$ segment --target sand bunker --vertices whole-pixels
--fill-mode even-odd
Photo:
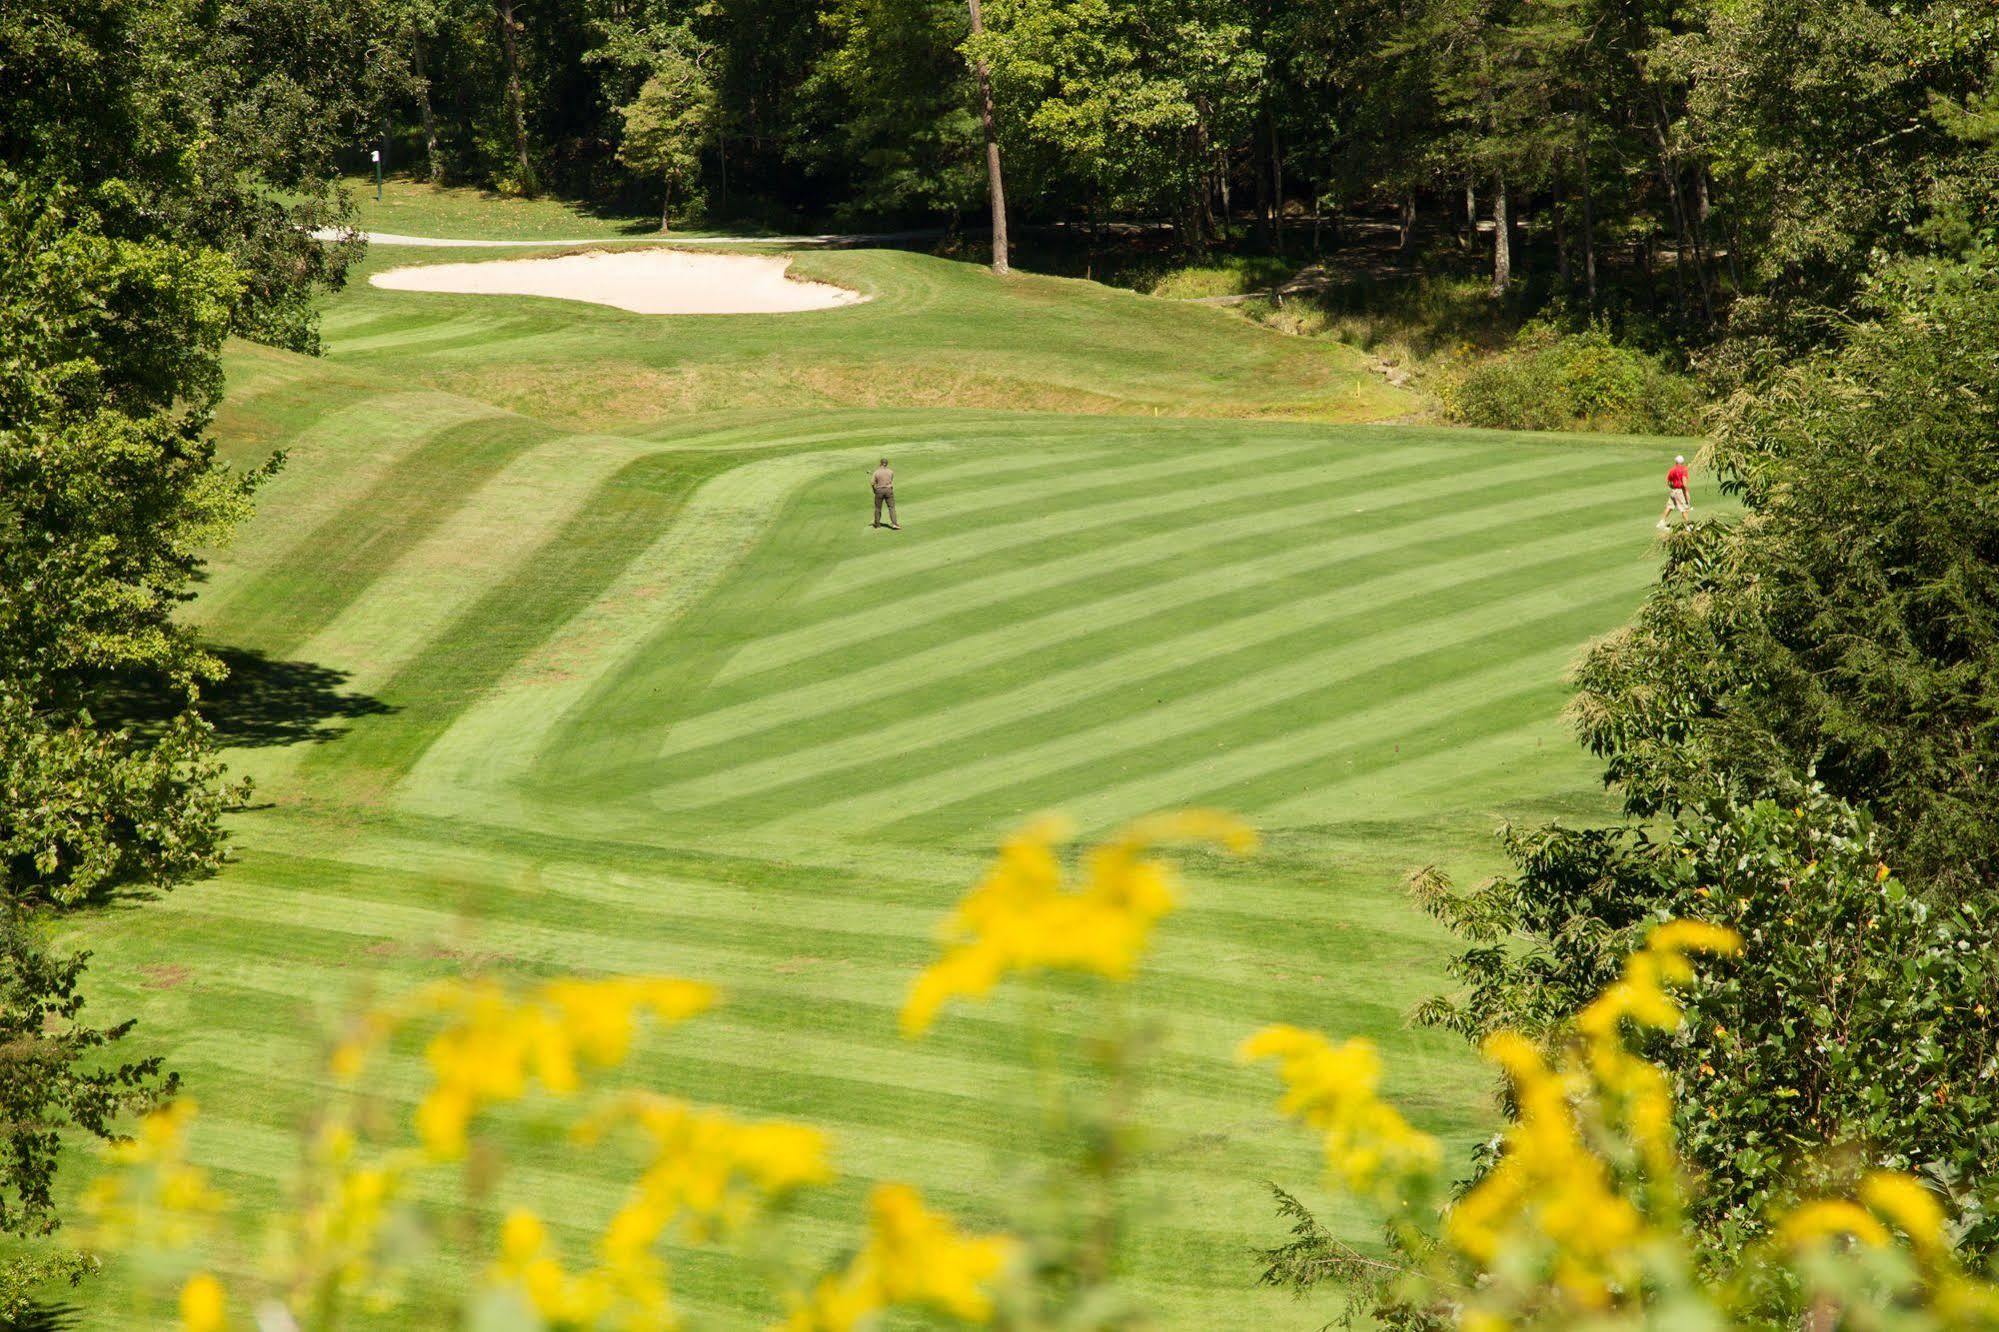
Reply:
[[[788,258],[650,250],[575,254],[557,257],[404,267],[371,276],[372,286],[397,290],[454,293],[526,295],[593,302],[643,314],[767,314],[823,309],[857,303],[867,298],[856,292],[830,284],[787,278]]]

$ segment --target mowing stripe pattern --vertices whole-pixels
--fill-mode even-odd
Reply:
[[[1463,1145],[1485,1128],[1484,1077],[1451,1039],[1407,1029],[1403,1014],[1437,983],[1438,934],[1400,898],[1401,871],[1436,858],[1468,876],[1492,865],[1487,833],[1500,817],[1600,811],[1590,766],[1562,736],[1562,669],[1584,642],[1621,622],[1652,575],[1648,476],[1637,447],[1421,429],[898,410],[701,416],[622,431],[573,430],[433,387],[294,412],[290,464],[195,610],[211,640],[338,683],[271,702],[308,713],[344,690],[372,704],[326,720],[318,741],[237,751],[267,805],[238,820],[239,861],[220,878],[148,907],[145,928],[94,931],[111,1012],[135,1012],[205,1102],[198,1152],[252,1208],[276,1204],[291,1169],[289,1127],[325,1095],[313,1063],[347,1004],[444,974],[664,971],[718,982],[729,997],[720,1013],[647,1045],[633,1072],[646,1086],[832,1127],[844,1179],[804,1202],[795,1233],[820,1253],[838,1247],[872,1178],[902,1176],[975,1221],[1001,1220],[1036,1154],[1024,1016],[1082,1035],[1091,1010],[1060,987],[955,1011],[919,1046],[897,1037],[894,1016],[942,912],[978,873],[996,837],[1027,813],[1065,808],[1093,832],[1164,806],[1220,804],[1263,827],[1269,851],[1248,864],[1193,856],[1187,895],[1133,1001],[1163,1033],[1141,1106],[1149,1141],[1132,1187],[1129,1280],[1171,1327],[1317,1326],[1324,1312],[1254,1288],[1245,1246],[1276,1237],[1261,1179],[1312,1190],[1312,1148],[1275,1124],[1266,1080],[1232,1062],[1241,1035],[1277,1019],[1372,1035],[1388,1047],[1392,1091],[1428,1127]],[[614,1165],[523,1129],[486,1217],[522,1200],[580,1234],[616,1200]],[[448,355],[551,336],[543,323],[459,313],[332,320],[341,356]],[[711,1326],[753,1326],[774,1308],[748,1258],[695,1250],[677,1256],[678,1298]],[[897,467],[903,532],[871,530],[865,478],[883,453]],[[279,421],[299,383],[271,365],[237,411]],[[421,1071],[402,1051],[376,1089],[389,1110],[410,1105]],[[1363,1220],[1330,1202],[1325,1217],[1364,1242]]]

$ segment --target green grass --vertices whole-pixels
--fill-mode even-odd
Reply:
[[[193,615],[214,642],[331,672],[374,713],[327,721],[318,741],[237,750],[261,803],[234,820],[238,859],[220,878],[85,924],[100,1010],[133,1015],[204,1106],[196,1153],[250,1213],[279,1206],[296,1127],[326,1093],[315,1069],[334,1021],[356,1001],[446,975],[666,971],[718,982],[729,998],[717,1015],[649,1043],[634,1072],[647,1085],[760,1114],[803,1115],[835,1131],[842,1183],[805,1200],[793,1233],[820,1253],[851,1231],[868,1180],[903,1177],[974,1221],[995,1218],[1031,1145],[1019,1132],[1029,1080],[1018,993],[950,1015],[927,1042],[902,1042],[894,1015],[940,915],[980,870],[998,834],[1037,809],[1068,809],[1093,833],[1150,810],[1200,803],[1237,809],[1266,831],[1267,852],[1246,864],[1194,857],[1187,897],[1133,998],[1167,1032],[1140,1110],[1155,1138],[1134,1182],[1129,1278],[1170,1328],[1317,1327],[1334,1309],[1254,1290],[1246,1246],[1279,1237],[1261,1181],[1274,1178],[1324,1202],[1311,1145],[1275,1121],[1269,1077],[1230,1058],[1241,1035],[1276,1019],[1373,1036],[1387,1048],[1392,1094],[1459,1149],[1487,1126],[1486,1078],[1454,1040],[1405,1026],[1407,1007],[1438,984],[1445,941],[1402,897],[1402,872],[1432,860],[1469,877],[1493,868],[1489,831],[1500,818],[1602,812],[1592,769],[1559,726],[1564,663],[1629,612],[1651,575],[1655,460],[1645,444],[1351,423],[1404,406],[1335,345],[1285,338],[1218,313],[1047,278],[1015,281],[904,253],[816,254],[800,266],[875,294],[870,305],[776,318],[651,319],[575,303],[350,290],[328,309],[324,361],[237,348],[221,432],[232,458],[291,452],[238,542],[218,556]],[[530,1136],[485,1211],[529,1200],[579,1238],[616,1197],[611,1164]],[[678,1298],[713,1326],[750,1326],[771,1307],[749,1260],[705,1251],[677,1259]],[[281,721],[330,711],[323,677],[273,670],[255,707]],[[884,452],[898,467],[904,532],[869,531],[864,475]],[[127,1282],[98,1286],[93,1326],[136,1326]],[[407,1109],[415,1062],[392,1060],[379,1091],[390,1110]],[[419,1308],[466,1260],[449,1248],[428,1268]],[[1331,1201],[1325,1214],[1363,1243],[1372,1229]],[[1061,999],[1051,1020],[1074,1030],[1088,1013]]]
[[[372,174],[347,177],[343,183],[351,191],[359,207],[356,225],[367,231],[451,239],[530,240],[579,240],[655,235],[658,230],[658,214],[630,214],[548,196],[525,198],[469,186],[434,186],[404,174],[385,176],[379,203]]]
[[[567,301],[400,293],[369,287],[366,274],[403,265],[466,261],[467,252],[376,248],[325,321],[330,364],[357,376],[383,375],[572,429],[653,430],[695,413],[749,409],[779,414],[833,407],[922,406],[1090,413],[1284,417],[1348,421],[1388,419],[1410,410],[1415,400],[1363,371],[1364,357],[1340,344],[1289,337],[1216,310],[1157,300],[1087,282],[1026,274],[1004,282],[971,265],[896,250],[815,252],[798,256],[794,271],[868,293],[869,303],[780,317],[713,316],[669,320]],[[239,395],[231,410],[257,412],[264,407]]]

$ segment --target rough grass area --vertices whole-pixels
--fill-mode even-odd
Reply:
[[[1654,471],[1647,443],[1219,417],[1274,412],[1353,417],[1407,406],[1335,343],[1282,337],[1226,314],[1048,278],[1012,281],[909,254],[839,253],[800,265],[876,292],[873,304],[820,314],[662,320],[562,302],[349,290],[327,311],[325,360],[238,349],[221,429],[231,458],[291,454],[242,537],[216,560],[192,615],[243,667],[224,726],[260,794],[234,822],[238,859],[219,879],[84,924],[98,1011],[132,1015],[204,1105],[194,1152],[249,1213],[282,1205],[298,1126],[324,1097],[324,1041],[353,1003],[443,976],[662,971],[718,982],[729,996],[718,1015],[646,1047],[634,1076],[659,1090],[833,1129],[842,1183],[805,1199],[791,1233],[818,1254],[843,1242],[872,1179],[901,1177],[974,1222],[997,1217],[1037,1150],[1020,1132],[1033,1075],[1017,993],[951,1018],[922,1046],[897,1036],[894,1013],[946,910],[1010,824],[1052,806],[1096,831],[1154,809],[1204,803],[1240,810],[1267,831],[1268,851],[1244,865],[1199,858],[1133,1011],[1166,1033],[1139,1109],[1150,1141],[1130,1190],[1130,1283],[1172,1329],[1315,1325],[1333,1312],[1254,1288],[1248,1245],[1280,1235],[1262,1180],[1281,1179],[1362,1245],[1375,1229],[1322,1195],[1311,1143],[1276,1122],[1268,1077],[1233,1062],[1239,1037],[1273,1019],[1374,1036],[1385,1048],[1393,1098],[1460,1149],[1486,1130],[1488,1078],[1454,1039],[1408,1028],[1407,1008],[1440,982],[1445,943],[1403,896],[1403,871],[1433,861],[1470,880],[1494,866],[1489,831],[1501,818],[1603,812],[1593,766],[1564,736],[1562,670],[1582,643],[1620,623],[1651,578]],[[477,1201],[486,1235],[508,1205],[529,1200],[573,1247],[615,1202],[611,1163],[523,1128],[506,1175]],[[757,1327],[773,1310],[751,1259],[710,1249],[676,1255],[675,1296],[704,1326]],[[395,1326],[424,1326],[476,1259],[459,1238],[426,1266]],[[884,453],[897,466],[904,532],[869,530],[866,476]],[[115,1272],[96,1288],[88,1326],[159,1326]],[[417,1083],[415,1051],[389,1059],[376,1090],[385,1113],[407,1114]],[[1047,1020],[1080,1036],[1084,1012],[1056,996]]]
[[[625,214],[548,196],[525,198],[471,186],[435,186],[402,173],[384,178],[380,203],[376,201],[373,175],[355,175],[342,181],[358,205],[357,225],[361,230],[452,239],[530,240],[577,240],[655,235],[659,228],[658,214]]]
[[[1494,429],[1690,435],[1700,427],[1700,393],[1694,381],[1634,343],[1612,336],[1606,326],[1560,310],[1529,320],[1525,299],[1495,302],[1483,277],[1390,276],[1344,278],[1276,300],[1257,300],[1235,308],[1254,322],[1301,338],[1333,340],[1363,352],[1370,367],[1419,397],[1428,416]]]
[[[1241,295],[1272,289],[1291,277],[1298,267],[1295,262],[1275,256],[1244,255],[1221,257],[1198,264],[1160,269],[1142,269],[1124,275],[1119,283],[1164,298],[1193,299]]]

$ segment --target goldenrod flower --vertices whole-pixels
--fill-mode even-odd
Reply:
[[[1244,854],[1256,844],[1252,830],[1233,817],[1209,811],[1191,811],[1139,820],[1087,855],[1085,881],[1075,889],[1066,888],[1058,848],[1074,834],[1068,822],[1050,816],[1027,825],[1004,843],[997,862],[943,923],[944,955],[915,981],[902,1012],[905,1034],[922,1034],[950,998],[984,996],[1006,975],[1044,970],[1076,971],[1129,980],[1150,943],[1153,928],[1176,904],[1175,882],[1169,865],[1145,853],[1161,845],[1202,841]]]
[[[1860,1197],[1875,1213],[1895,1223],[1919,1251],[1930,1254],[1940,1253],[1947,1248],[1946,1219],[1942,1208],[1932,1193],[1912,1177],[1899,1173],[1875,1172],[1864,1179]]]
[[[844,1332],[870,1325],[880,1312],[898,1306],[924,1307],[972,1323],[986,1323],[993,1314],[992,1286],[1018,1249],[1015,1240],[1000,1235],[964,1235],[947,1217],[927,1210],[916,1190],[903,1184],[882,1184],[873,1191],[869,1204],[869,1237],[844,1272],[824,1278],[807,1298],[799,1300],[782,1328],[787,1332]]]
[[[682,1021],[708,1009],[716,999],[713,987],[669,977],[556,980],[517,998],[492,981],[449,981],[426,987],[399,1004],[370,1012],[335,1050],[331,1065],[336,1076],[349,1080],[358,1075],[370,1054],[401,1028],[426,1017],[444,1020],[424,1050],[434,1083],[417,1107],[414,1124],[419,1141],[438,1160],[462,1156],[472,1119],[486,1106],[518,1099],[536,1085],[556,1096],[577,1090],[580,1066],[611,1067],[625,1059],[642,1013],[668,1023]]]
[[[509,1213],[502,1227],[500,1252],[487,1277],[497,1286],[513,1288],[548,1325],[596,1327],[613,1305],[617,1296],[599,1273],[571,1276],[551,1253],[545,1226],[533,1212],[517,1208]],[[674,1326],[661,1289],[658,1307],[651,1310],[657,1328]]]
[[[680,1225],[691,1240],[740,1227],[761,1204],[799,1188],[831,1181],[827,1135],[814,1126],[784,1121],[744,1121],[724,1111],[697,1107],[655,1093],[633,1093],[619,1099],[605,1112],[578,1126],[579,1138],[591,1141],[614,1124],[630,1124],[645,1137],[651,1153],[631,1196],[607,1230],[604,1247],[609,1261],[650,1249],[671,1226]]]
[[[1321,1134],[1329,1168],[1341,1177],[1348,1188],[1360,1192],[1401,1186],[1412,1176],[1434,1171],[1442,1156],[1436,1140],[1414,1129],[1400,1114],[1378,1097],[1382,1061],[1373,1043],[1359,1037],[1335,1045],[1322,1034],[1287,1025],[1275,1025],[1255,1033],[1238,1048],[1240,1060],[1276,1059],[1286,1091],[1279,1102],[1279,1111]]]
[[[1876,1218],[1858,1204],[1843,1200],[1821,1200],[1802,1205],[1787,1215],[1777,1230],[1781,1240],[1794,1247],[1801,1247],[1834,1238],[1850,1237],[1870,1247],[1886,1247],[1892,1242],[1889,1232]]]
[[[141,1117],[131,1137],[105,1144],[98,1150],[114,1168],[93,1180],[81,1199],[91,1244],[105,1248],[181,1249],[203,1236],[226,1205],[222,1196],[212,1188],[207,1171],[188,1162],[187,1136],[199,1109],[192,1098],[182,1097]]]
[[[227,1327],[226,1295],[220,1281],[205,1272],[191,1277],[181,1288],[178,1303],[182,1332],[220,1332]]]

